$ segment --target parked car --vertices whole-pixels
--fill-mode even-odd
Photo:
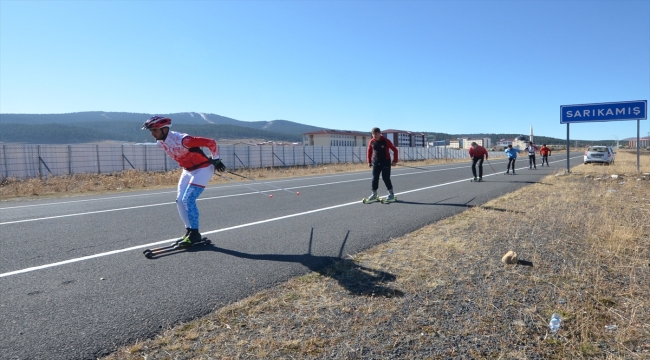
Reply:
[[[584,164],[593,163],[604,163],[609,164],[614,163],[615,157],[615,153],[611,147],[607,146],[591,146],[584,152]]]

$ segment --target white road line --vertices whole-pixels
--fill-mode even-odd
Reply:
[[[170,190],[161,192],[115,196],[87,199],[63,201],[48,203],[44,203],[25,205],[6,207],[0,207],[0,211],[23,208],[70,204],[73,203],[87,202],[111,200],[147,196],[158,195],[172,193],[176,193],[176,190]],[[351,173],[316,176],[310,176],[294,178],[276,179],[265,181],[261,180],[257,180],[258,183],[261,182],[273,184],[275,183],[293,181],[310,180],[355,175],[362,172],[349,172]],[[206,191],[219,189],[239,187],[238,185],[218,185],[206,187]],[[423,168],[444,166],[448,166],[450,164],[435,164],[420,166]],[[393,169],[393,171],[405,170],[409,170],[409,168],[401,168]],[[445,169],[439,169],[436,171],[455,169],[457,168],[447,168]],[[256,183],[254,181],[250,183]]]
[[[148,207],[161,206],[172,204],[176,202],[166,202],[164,203],[160,203],[145,205],[120,208],[94,211],[79,213],[52,216],[37,218],[19,220],[4,222],[0,222],[0,226],[5,225],[28,222],[48,220],[60,218],[79,216],[110,212],[129,210]],[[368,178],[345,180],[333,182],[309,185],[306,185],[286,188],[287,190],[300,189],[321,186],[325,186],[358,181],[368,181]],[[200,198],[196,201],[202,201],[247,195],[258,194],[258,191],[238,194]],[[430,172],[458,169],[459,168],[448,168],[446,169],[439,169],[408,173],[406,174],[397,174],[392,177],[418,174]],[[269,189],[265,190],[260,190],[261,193],[268,193],[278,191],[278,189]]]
[[[102,198],[98,198],[77,200],[63,201],[51,203],[36,204],[7,207],[0,208],[0,211],[5,210],[9,210],[22,208],[35,207],[70,204],[73,203],[99,201],[129,198],[145,196],[158,195],[171,193],[175,193],[176,190],[173,191],[169,191],[152,193],[142,194],[135,194],[120,196],[115,196]]]
[[[21,274],[68,264],[121,253],[154,246],[172,242],[175,238],[160,241],[117,250],[71,259],[59,262],[42,265],[23,269],[0,274],[0,278]],[[283,216],[254,222],[234,226],[210,231],[202,233],[205,235],[233,230],[286,219],[338,208],[358,204],[362,204],[358,201],[336,205],[308,211]],[[395,194],[400,195],[459,183],[466,181],[470,179],[464,179],[445,183],[406,191]],[[499,175],[495,173],[487,175],[484,177]]]
[[[176,189],[168,191],[151,193],[141,194],[134,194],[117,196],[113,196],[97,198],[76,200],[63,201],[48,203],[35,204],[6,207],[0,207],[0,211],[5,210],[9,210],[22,208],[35,207],[58,205],[62,205],[74,203],[100,201],[111,200],[147,196],[176,193]],[[280,179],[275,179],[267,181],[257,180],[258,183],[261,182],[273,184],[281,182],[294,181],[320,179],[334,177],[348,176],[358,174],[352,171],[352,173],[318,176]],[[207,187],[205,190],[211,190],[240,187],[237,185],[216,185]],[[441,166],[439,165],[428,165],[431,166]],[[255,182],[251,182],[253,185]]]
[[[150,247],[167,243],[168,244],[178,239],[174,238],[127,248],[81,257],[58,262],[23,269],[0,274],[0,278],[49,268],[63,265],[87,260],[116,254]],[[202,235],[206,235],[228,231],[257,225],[286,219],[315,213],[352,205],[361,204],[360,200],[352,202],[336,205],[288,215],[234,226],[226,228],[214,230],[206,232],[202,232]],[[467,181],[469,179],[465,179],[431,186],[395,194],[397,195],[439,187]]]

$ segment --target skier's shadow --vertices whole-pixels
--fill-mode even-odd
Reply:
[[[488,182],[494,183],[499,182],[510,183],[514,183],[533,184],[538,184],[552,186],[553,184],[535,181],[531,181],[515,180],[511,181],[497,180],[491,180]]]
[[[308,253],[297,255],[265,254],[251,254],[222,248],[215,246],[210,247],[210,250],[245,259],[300,263],[301,264],[313,271],[336,280],[343,287],[351,293],[356,295],[394,297],[401,297],[405,294],[402,291],[381,285],[382,283],[396,280],[396,276],[387,272],[366,267],[356,263],[352,260],[342,258],[342,254],[350,232],[348,231],[342,244],[339,252],[338,257],[328,256],[316,256],[311,254],[313,235],[314,228],[311,228]]]
[[[509,212],[523,214],[526,213],[521,211],[516,210],[512,210],[487,206],[468,204],[476,198],[469,199],[466,203],[441,203],[444,201],[454,198],[453,196],[449,198],[443,199],[433,203],[424,203],[416,202],[400,201],[400,203],[418,205],[435,205],[442,206],[461,207],[469,209],[472,208],[478,208],[503,212]]]
[[[418,202],[408,201],[399,200],[398,203],[400,204],[423,205],[432,205],[447,206],[464,207],[469,208],[475,206],[473,205],[468,204],[477,198],[476,197],[470,198],[467,202],[463,203],[443,203],[443,202],[457,197],[458,196],[455,196],[444,199],[431,203]]]

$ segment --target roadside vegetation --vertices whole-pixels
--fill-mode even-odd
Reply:
[[[358,254],[347,254],[331,267],[296,278],[220,309],[205,317],[167,329],[154,339],[144,339],[119,350],[104,359],[241,359],[264,358],[297,359],[432,359],[465,358],[469,359],[590,358],[619,359],[650,358],[650,175],[636,176],[636,155],[619,151],[615,165],[579,165],[568,175],[560,172],[522,189]],[[548,322],[553,313],[560,313],[563,321],[556,335],[549,332]],[[500,260],[509,249],[518,253],[519,265],[506,265]],[[650,156],[642,156],[642,172],[650,173]]]

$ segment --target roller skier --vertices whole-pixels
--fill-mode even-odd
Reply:
[[[199,229],[199,211],[195,201],[202,193],[215,171],[223,172],[227,169],[220,160],[216,140],[186,134],[169,130],[172,124],[170,117],[153,116],[144,123],[142,128],[150,131],[152,136],[157,140],[157,145],[162,148],[165,152],[183,168],[178,184],[176,202],[179,214],[186,228],[186,233],[174,246],[179,247],[188,247],[194,244],[209,241],[201,236]],[[212,157],[207,157],[200,147],[208,147]]]
[[[483,161],[488,158],[488,153],[486,149],[475,142],[472,142],[469,151],[469,155],[472,160],[472,164],[471,168],[472,168],[473,177],[472,182],[481,182],[483,173]],[[477,164],[478,166],[478,178],[477,175]]]
[[[368,144],[367,151],[367,160],[368,164],[372,169],[372,181],[371,186],[372,192],[370,197],[363,199],[364,203],[379,201],[383,203],[392,202],[396,201],[391,180],[390,181],[391,166],[395,166],[398,161],[398,150],[388,138],[383,137],[379,128],[376,127],[371,130],[372,137]],[[380,199],[377,194],[379,183],[379,178],[380,174],[389,194],[385,199]],[[390,149],[393,153],[393,159],[391,162]]]
[[[516,148],[514,148],[510,143],[505,150],[505,152],[508,158],[508,161],[507,170],[505,174],[509,174],[510,173],[510,169],[512,169],[512,175],[515,175],[515,162],[517,158],[517,154],[522,151]]]
[[[542,163],[541,165],[543,168],[544,164],[545,162],[547,167],[549,167],[550,166],[548,162],[548,156],[550,156],[552,151],[549,147],[546,146],[546,144],[543,144],[541,148],[539,150],[540,154],[542,157]]]

